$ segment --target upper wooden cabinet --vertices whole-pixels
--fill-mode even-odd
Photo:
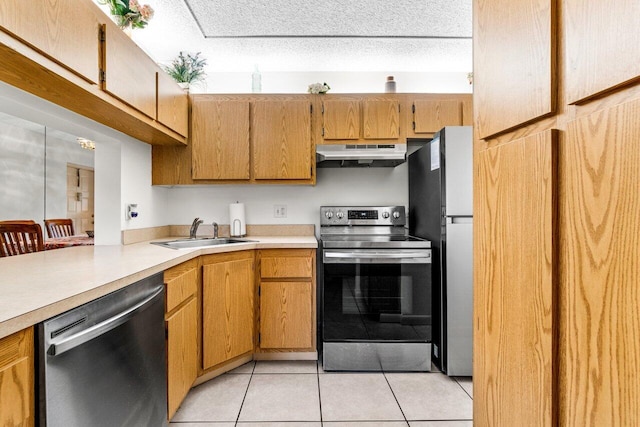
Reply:
[[[640,3],[635,0],[620,0],[613,2],[606,2],[591,0],[564,0],[563,5],[563,25],[566,40],[565,45],[566,52],[565,71],[567,103],[575,103],[597,95],[610,89],[627,84],[640,78],[640,50],[637,43],[640,38]]]
[[[386,139],[398,139],[400,136],[400,103],[398,99],[364,99],[362,103],[363,107],[363,138],[367,140]]]
[[[99,84],[99,35],[100,25],[108,19],[97,7],[90,2],[74,0],[26,0],[16,1],[6,0],[0,2],[0,27],[9,33],[25,42],[74,73],[79,76],[94,84]]]
[[[264,101],[260,100],[252,103],[251,120],[251,131],[253,166],[253,175],[256,180],[309,180],[312,176],[312,169],[311,160],[314,155],[311,133],[311,100],[282,100]]]
[[[462,107],[460,101],[456,100],[415,100],[412,106],[413,122],[412,129],[415,134],[433,133],[437,132],[445,126],[454,126],[461,125],[462,121]]]
[[[157,185],[215,184],[222,182],[279,184],[315,184],[315,136],[312,132],[312,101],[309,95],[216,95],[191,95],[191,145],[183,149],[171,147],[154,147],[152,158],[152,184]]]
[[[0,426],[35,426],[34,369],[35,365],[34,354],[34,339],[33,328],[29,328],[4,338],[0,339]]]
[[[473,38],[475,79],[474,96],[474,108],[476,133],[479,137],[484,138],[509,130],[517,126],[551,114],[556,110],[556,87],[557,83],[556,68],[556,43],[555,2],[551,0],[494,0],[474,2],[474,31]],[[593,47],[582,39],[578,43],[583,43],[585,52]],[[607,67],[609,63],[603,63],[602,67]],[[567,19],[575,18],[567,14]],[[591,72],[585,68],[585,73]]]
[[[322,132],[324,143],[355,143],[359,140],[396,140],[400,138],[401,131],[400,118],[400,102],[398,96],[336,95],[322,100]]]
[[[163,70],[158,70],[157,75],[157,121],[183,136],[188,136],[188,94],[168,75]]]
[[[170,86],[163,78],[158,89],[156,82],[159,67],[90,0],[12,0],[0,2],[0,80],[27,92],[152,145],[182,145],[186,144],[188,104],[184,94],[178,95],[176,85]],[[157,104],[157,91],[160,91],[160,105]]]
[[[356,140],[360,138],[361,121],[360,116],[360,99],[328,99],[322,102],[323,128],[323,138],[326,140]]]
[[[194,97],[192,104],[192,173],[193,179],[236,180],[250,180],[250,139],[249,102],[214,99],[207,97]]]
[[[406,94],[403,106],[404,114],[406,122],[406,136],[409,138],[430,138],[437,132],[446,126],[473,125],[472,106],[473,102],[471,94]]]
[[[130,38],[113,23],[109,22],[104,26],[104,68],[105,76],[103,84],[104,90],[135,108],[151,118],[156,119],[156,73],[159,68]]]

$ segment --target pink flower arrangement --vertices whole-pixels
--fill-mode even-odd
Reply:
[[[108,6],[111,14],[119,27],[124,28],[130,27],[135,28],[143,28],[147,25],[149,20],[154,16],[154,10],[148,5],[143,5],[141,6],[138,0],[98,0],[98,3]]]

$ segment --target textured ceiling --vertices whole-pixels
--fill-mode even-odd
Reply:
[[[399,0],[395,1],[381,0],[323,0],[314,2],[295,0],[185,0],[204,36],[211,37],[367,37],[471,37],[471,6],[469,1],[453,0]]]
[[[472,0],[424,0],[420,2],[407,0],[389,1],[370,0],[324,1],[309,2],[300,0],[239,0],[141,0],[155,9],[155,15],[145,29],[133,31],[133,38],[152,58],[161,63],[169,63],[180,51],[199,52],[208,60],[206,72],[251,72],[256,63],[262,72],[379,72],[467,72],[472,70]]]

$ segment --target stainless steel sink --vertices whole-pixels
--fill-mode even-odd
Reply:
[[[220,245],[253,242],[252,240],[229,238],[199,238],[197,239],[180,239],[171,241],[151,242],[153,244],[173,249],[200,248]]]

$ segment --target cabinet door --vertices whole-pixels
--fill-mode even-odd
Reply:
[[[247,180],[250,178],[249,101],[241,101],[213,100],[205,98],[194,98],[192,106],[192,173],[193,179],[242,179]]]
[[[206,369],[245,353],[252,351],[254,347],[253,331],[254,315],[254,302],[253,259],[243,259],[203,265],[203,364]]]
[[[474,211],[475,248],[474,281],[474,383],[481,385],[474,388],[474,426],[551,426],[553,405],[553,336],[556,325],[552,324],[554,313],[554,268],[557,264],[555,228],[556,182],[554,132],[546,131],[541,133],[487,150],[479,152],[474,195],[476,207]]]
[[[261,282],[260,287],[260,349],[305,349],[313,347],[312,303],[311,282]]]
[[[159,69],[157,65],[121,30],[113,23],[106,23],[105,28],[105,43],[104,47],[105,57],[105,63],[104,67],[106,74],[103,89],[151,118],[156,119],[156,73]]]
[[[638,24],[640,16],[640,3],[635,0],[617,0],[613,2],[590,0],[566,0],[562,2],[563,16],[562,28],[566,37],[564,53],[566,53],[565,66],[567,101],[572,103],[592,97],[615,87],[638,81],[640,77],[640,50],[637,45],[640,38],[640,28]]]
[[[157,71],[157,121],[185,137],[188,135],[188,94],[168,75],[163,70]]]
[[[560,256],[563,310],[559,344],[560,364],[559,394],[561,398],[559,426],[637,426],[640,422],[640,310],[639,280],[640,274],[640,196],[638,184],[640,180],[640,100],[636,100],[590,114],[569,123],[559,166],[563,177],[562,185],[566,187],[559,209],[561,217]]]
[[[251,134],[254,171],[254,178],[258,180],[263,179],[311,179],[312,144],[311,137],[311,103],[307,100],[284,100],[282,101],[256,101],[252,106]]]
[[[400,131],[399,118],[400,120],[399,104],[399,100],[388,100],[390,99],[381,100],[365,99],[363,102],[363,135],[364,139],[398,139]]]
[[[446,126],[459,126],[462,122],[462,111],[460,102],[456,100],[416,100],[413,104],[413,128],[415,134],[435,133]]]
[[[323,136],[324,140],[356,140],[360,138],[360,99],[337,100],[325,100],[322,105],[323,123]]]
[[[557,85],[556,66],[556,21],[555,0],[493,0],[475,2],[473,14],[474,21],[473,48],[476,73],[474,83],[474,104],[476,132],[480,138],[485,138],[553,113],[556,108],[556,89]],[[590,45],[586,43],[584,49],[589,49]],[[567,14],[569,20],[574,18]]]
[[[99,67],[100,43],[99,39],[100,19],[104,22],[108,19],[97,7],[90,2],[74,0],[22,0],[18,1],[4,0],[0,2],[0,27],[29,44],[44,54],[90,82],[97,84],[99,80]]]
[[[0,339],[0,426],[33,426],[35,422],[34,411],[34,366],[35,366],[33,345],[34,341],[33,329],[31,328]]]
[[[167,374],[168,396],[168,418],[172,418],[193,384],[197,376],[198,363],[197,358],[197,298],[192,298],[185,306],[178,310],[166,320],[167,336]]]

